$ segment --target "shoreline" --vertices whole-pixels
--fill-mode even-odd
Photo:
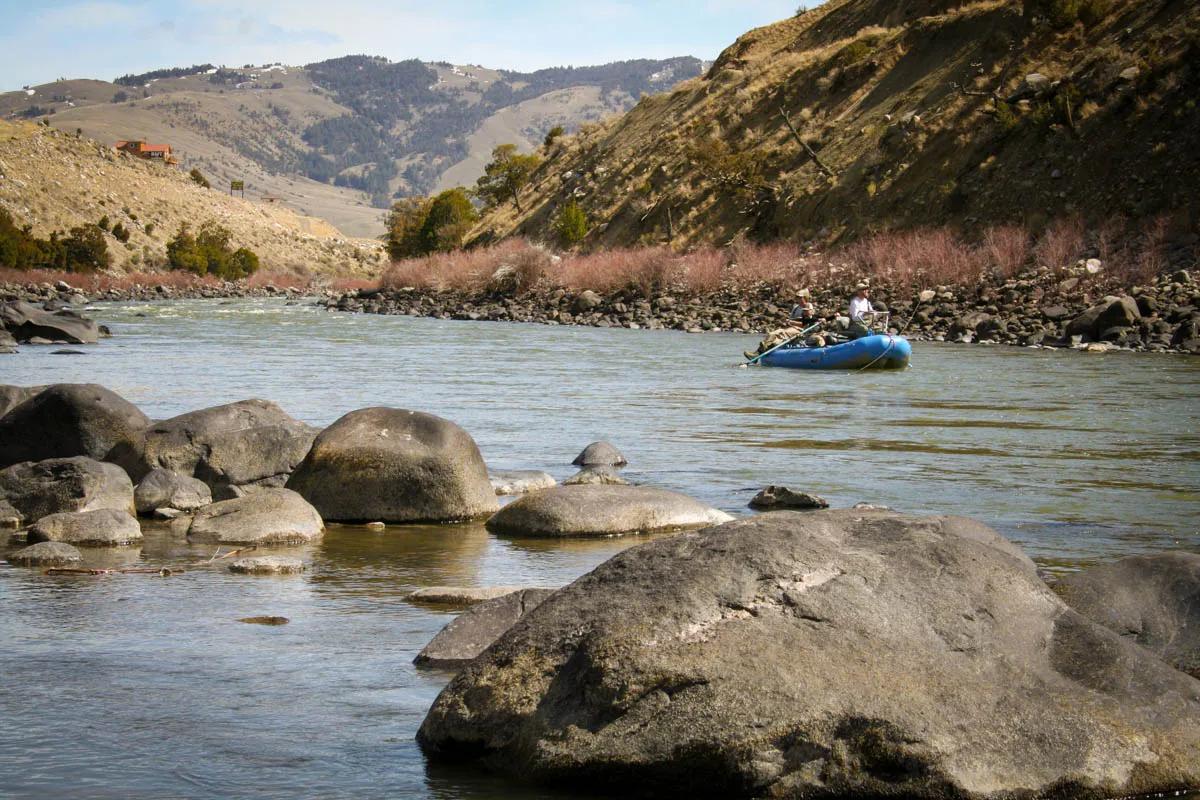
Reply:
[[[746,289],[725,288],[701,293],[676,287],[648,293],[628,288],[599,293],[588,289],[536,288],[524,292],[422,288],[364,288],[346,291],[312,285],[303,287],[232,283],[179,286],[149,284],[93,291],[61,281],[54,283],[0,283],[0,299],[49,305],[49,310],[96,302],[112,302],[281,297],[312,301],[330,311],[415,316],[440,319],[531,323],[588,327],[758,334],[786,326],[792,304],[812,301],[827,332],[845,329],[844,307],[853,283],[816,289],[779,289],[766,283]],[[1042,270],[974,286],[900,287],[877,285],[871,294],[874,307],[892,313],[890,329],[913,341],[996,344],[1016,346],[1200,354],[1200,285],[1185,269],[1161,276],[1153,285],[1126,287],[1103,275],[1077,269],[1067,273]]]

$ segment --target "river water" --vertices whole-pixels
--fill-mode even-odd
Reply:
[[[739,515],[757,488],[776,482],[819,493],[838,506],[866,500],[906,511],[968,513],[997,527],[1052,572],[1136,552],[1200,546],[1200,359],[1168,355],[1098,354],[917,344],[908,372],[818,373],[733,367],[753,337],[449,321],[335,313],[276,299],[99,305],[90,312],[117,334],[81,355],[53,355],[54,347],[26,347],[0,361],[0,383],[99,382],[158,418],[248,397],[272,398],[297,418],[322,426],[355,407],[389,405],[437,413],[467,428],[493,468],[541,468],[562,479],[583,444],[608,438],[625,451],[632,480],[686,492]],[[412,737],[448,673],[413,667],[412,657],[450,617],[450,612],[406,603],[406,594],[426,585],[563,585],[639,539],[552,542],[492,538],[479,526],[389,528],[382,533],[334,525],[320,544],[296,550],[310,565],[302,577],[251,579],[204,567],[166,578],[143,575],[55,578],[0,565],[0,796],[117,798],[320,797],[532,798],[557,796],[465,770],[426,766]],[[184,564],[211,556],[148,524],[145,545],[102,555],[111,563]],[[288,625],[271,628],[237,621],[258,614],[288,617]]]

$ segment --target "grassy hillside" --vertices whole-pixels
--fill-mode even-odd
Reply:
[[[569,129],[631,107],[642,93],[662,90],[699,73],[703,65],[696,59],[621,62],[602,66],[520,73],[444,63],[394,62],[367,56],[349,56],[299,67],[278,65],[216,69],[208,65],[118,78],[118,82],[67,80],[0,95],[0,117],[50,120],[55,127],[108,142],[126,138],[147,138],[171,143],[187,169],[196,166],[224,186],[232,179],[245,180],[249,194],[276,197],[299,212],[325,217],[348,233],[372,237],[382,232],[382,211],[396,197],[475,182],[494,144],[511,141],[531,150],[550,127],[560,124]]]
[[[211,220],[231,230],[235,246],[247,246],[259,254],[264,269],[309,274],[372,274],[381,268],[384,254],[378,241],[349,239],[325,220],[304,216],[282,206],[233,197],[216,189],[202,189],[179,168],[145,161],[113,150],[110,145],[33,123],[0,121],[0,205],[10,211],[19,225],[30,224],[34,234],[45,239],[52,231],[93,224],[107,216],[110,225],[120,224],[132,234],[124,243],[107,233],[107,244],[117,270],[152,269],[166,264],[165,245],[185,221],[195,228]]]
[[[1172,212],[1196,227],[1200,161],[1200,4],[1186,0],[996,0],[968,3],[947,0],[831,0],[816,9],[746,34],[723,53],[706,75],[642,101],[630,112],[564,141],[554,149],[522,199],[523,215],[508,204],[483,218],[475,237],[486,239],[518,234],[548,238],[557,209],[571,199],[583,206],[593,225],[585,246],[722,243],[741,235],[762,240],[853,237],[868,231],[948,224],[968,232],[982,224],[1014,223],[1036,229],[1064,216],[1116,224]],[[801,143],[780,111],[786,111]]]

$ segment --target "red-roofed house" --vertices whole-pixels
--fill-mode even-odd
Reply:
[[[115,143],[115,149],[149,160],[160,160],[166,163],[173,164],[177,161],[173,158],[171,146],[166,144],[148,144],[141,140],[121,140]]]

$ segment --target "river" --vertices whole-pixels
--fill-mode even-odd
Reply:
[[[838,507],[863,500],[907,511],[967,513],[996,526],[1051,572],[1136,552],[1200,547],[1200,359],[1169,355],[1093,354],[994,347],[917,344],[909,371],[846,374],[734,368],[753,337],[469,322],[333,313],[276,299],[97,305],[90,312],[117,334],[79,355],[53,355],[57,347],[25,347],[0,361],[1,383],[97,382],[117,391],[155,418],[249,397],[271,398],[297,417],[320,426],[357,407],[389,405],[437,413],[467,428],[493,468],[542,468],[561,479],[574,472],[569,461],[590,440],[611,439],[629,458],[628,478],[689,493],[739,515],[760,486],[775,482],[822,494]],[[295,551],[310,564],[303,577],[251,579],[205,568],[166,578],[138,575],[61,578],[0,566],[0,795],[5,797],[526,798],[557,796],[461,769],[426,766],[412,737],[448,673],[414,667],[410,660],[451,615],[405,602],[406,593],[427,585],[563,585],[638,539],[553,542],[499,539],[474,526],[364,528],[333,526],[320,544]],[[113,563],[179,564],[210,556],[149,524],[144,547],[110,553]],[[292,620],[279,628],[242,624],[240,617],[278,614]]]

